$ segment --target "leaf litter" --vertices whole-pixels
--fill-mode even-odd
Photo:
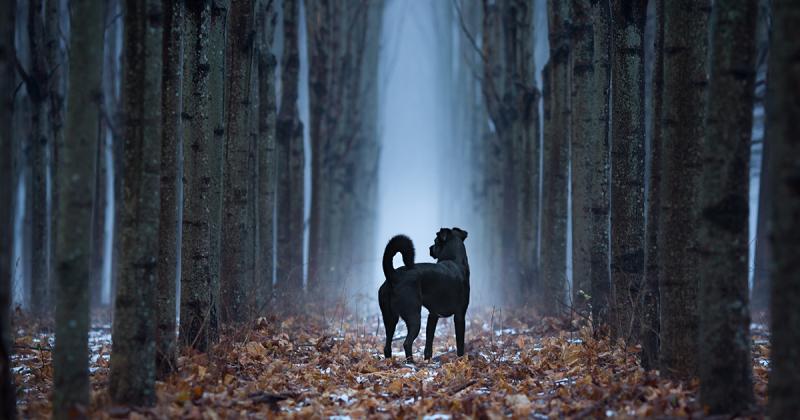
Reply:
[[[90,413],[93,418],[330,418],[334,419],[377,418],[420,418],[434,420],[461,418],[636,418],[654,416],[681,417],[702,417],[704,413],[697,400],[698,381],[681,382],[662,379],[657,372],[645,372],[638,362],[640,348],[593,336],[590,325],[581,318],[568,319],[540,318],[531,313],[505,311],[499,318],[494,310],[481,309],[468,313],[466,357],[456,357],[452,320],[442,320],[437,330],[432,361],[423,361],[424,329],[415,343],[415,363],[406,363],[402,351],[403,331],[396,333],[393,358],[387,361],[382,354],[384,334],[379,316],[363,318],[343,314],[336,321],[308,315],[262,317],[247,326],[225,330],[219,344],[208,355],[186,350],[178,357],[177,372],[156,384],[158,402],[155,407],[119,407],[111,403],[107,390],[111,344],[110,325],[97,325],[90,334],[90,374],[92,390]],[[52,334],[41,332],[37,325],[18,316],[12,367],[17,386],[18,409],[22,418],[47,418],[51,416],[52,368],[51,362]],[[764,417],[769,367],[769,336],[763,324],[753,324],[753,374],[757,405],[742,417],[759,418]]]

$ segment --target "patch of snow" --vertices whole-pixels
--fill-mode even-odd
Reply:
[[[606,410],[605,414],[607,418],[608,417],[612,417],[616,415],[615,411],[611,410]]]
[[[453,417],[450,414],[436,413],[432,415],[425,415],[422,420],[449,420]]]

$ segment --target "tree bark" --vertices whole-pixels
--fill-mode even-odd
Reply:
[[[273,0],[262,0],[257,12],[258,96],[258,132],[257,153],[258,189],[256,218],[257,238],[256,269],[256,304],[259,313],[263,312],[270,303],[272,293],[275,247],[274,233],[277,167],[275,130],[277,114],[276,107],[275,76],[276,60],[271,50],[274,40],[274,33],[277,22],[277,15]]]
[[[254,67],[254,34],[255,26],[254,5],[252,0],[233,0],[230,4],[229,16],[230,26],[226,39],[225,56],[225,116],[226,138],[224,146],[224,171],[222,236],[221,259],[221,285],[223,308],[221,312],[224,322],[244,322],[250,318],[255,308],[255,295],[250,292],[254,284],[255,242],[255,216],[253,212],[254,191],[251,187],[252,174],[255,170],[250,128],[253,96],[251,85]]]
[[[755,27],[758,1],[716,0],[711,19],[711,48],[708,107],[706,114],[706,135],[701,144],[702,173],[699,191],[699,224],[698,253],[703,262],[699,266],[699,345],[700,402],[710,414],[737,413],[746,410],[753,399],[748,276],[748,223],[750,138],[752,131],[755,67]]]
[[[592,133],[596,136],[589,144],[590,174],[592,182],[589,194],[589,203],[591,210],[591,217],[589,223],[591,249],[589,253],[591,280],[590,302],[592,307],[592,317],[595,328],[601,329],[609,325],[609,312],[611,308],[610,259],[609,239],[610,233],[610,144],[609,121],[610,67],[610,42],[611,14],[609,2],[601,1],[593,4],[592,11],[594,46],[594,54],[592,62],[594,69],[592,84],[595,93],[592,97],[591,119],[594,123]]]
[[[655,23],[653,43],[652,103],[652,112],[650,116],[652,123],[650,141],[649,172],[647,176],[645,246],[646,244],[644,282],[642,304],[642,319],[640,335],[642,350],[641,362],[644,368],[649,370],[658,369],[660,338],[660,315],[659,276],[661,272],[658,243],[658,235],[661,200],[660,190],[661,168],[662,132],[663,78],[664,0],[656,0],[653,8]]]
[[[281,99],[276,128],[277,154],[277,244],[277,264],[276,287],[282,296],[279,300],[296,300],[302,291],[303,283],[303,203],[304,191],[303,176],[304,168],[303,127],[300,121],[297,103],[298,95],[299,55],[298,43],[299,21],[299,3],[295,0],[286,0],[283,4],[283,52],[281,74]]]
[[[225,317],[224,308],[221,298],[222,252],[221,241],[222,235],[224,202],[225,163],[226,141],[226,90],[227,86],[226,73],[226,49],[227,19],[230,0],[212,0],[209,33],[209,49],[208,53],[209,73],[209,128],[212,132],[211,142],[208,149],[209,157],[209,204],[210,251],[209,258],[211,291],[214,295],[213,300],[220,303],[217,317]]]
[[[176,284],[179,273],[180,237],[180,204],[178,200],[178,192],[181,188],[179,154],[181,129],[182,93],[182,53],[184,4],[184,0],[171,0],[164,3],[164,8],[162,60],[163,65],[161,102],[162,116],[161,159],[159,231],[158,235],[159,249],[156,303],[156,371],[158,377],[162,379],[177,368],[176,343]]]
[[[45,17],[41,2],[32,1],[28,2],[28,43],[31,65],[29,72],[23,75],[27,92],[32,106],[30,126],[31,130],[28,142],[31,172],[31,250],[30,307],[33,313],[44,317],[51,308],[50,299],[51,295],[48,265],[50,247],[47,242],[48,232],[47,201],[47,153],[52,139],[49,121],[50,109],[49,90],[49,78],[50,66],[47,59],[45,24]]]
[[[158,0],[126,2],[124,48],[125,71],[122,83],[124,128],[123,198],[120,223],[122,243],[120,267],[113,322],[112,338],[113,344],[110,363],[109,392],[113,401],[119,404],[147,406],[155,404],[156,310],[155,305],[159,250],[160,176],[162,128],[162,83],[163,15],[162,2]]]
[[[696,374],[698,326],[697,301],[698,275],[697,232],[697,194],[701,165],[699,140],[705,135],[704,118],[707,93],[707,49],[709,1],[664,1],[664,79],[662,113],[662,140],[656,153],[661,156],[660,209],[658,245],[662,271],[659,280],[659,290],[661,301],[661,339],[660,358],[661,372],[668,378],[687,378]]]
[[[568,188],[569,150],[571,135],[571,91],[572,55],[570,42],[571,18],[571,7],[567,2],[553,1],[548,4],[549,40],[551,51],[550,78],[550,129],[545,131],[549,134],[543,139],[542,226],[542,271],[543,281],[542,310],[549,315],[557,315],[564,311],[567,298],[566,289],[567,192]]]
[[[68,108],[65,129],[65,144],[59,148],[59,211],[55,263],[57,267],[56,287],[58,291],[56,302],[56,342],[53,354],[54,383],[53,406],[54,418],[66,418],[85,415],[89,401],[89,388],[87,348],[89,321],[88,295],[94,168],[85,162],[95,154],[99,119],[102,55],[97,53],[103,46],[103,7],[101,3],[87,0],[73,0],[70,5],[72,14],[70,45]]]
[[[12,293],[11,289],[12,277],[13,220],[12,215],[13,192],[15,188],[12,166],[12,144],[15,80],[14,62],[16,54],[14,43],[16,10],[14,0],[1,0],[0,5],[0,202],[7,204],[0,207],[0,417],[12,420],[16,418],[16,394],[13,376],[11,372],[12,335],[11,313]]]
[[[644,166],[645,139],[644,100],[644,33],[646,18],[646,1],[612,2],[612,64],[611,68],[612,88],[612,105],[611,130],[612,136],[611,167],[611,277],[613,307],[612,336],[630,341],[637,341],[640,317],[640,294],[644,269]]]
[[[180,330],[179,339],[182,346],[195,348],[201,351],[208,351],[218,338],[218,284],[214,283],[211,271],[211,234],[212,180],[211,149],[214,145],[211,136],[209,80],[209,31],[211,23],[211,0],[187,3],[184,30],[185,45],[184,49],[183,108],[181,115],[185,128],[183,132],[184,168],[184,188],[181,256],[181,277]]]
[[[767,116],[765,142],[768,147],[767,166],[773,175],[770,191],[772,195],[771,217],[768,225],[773,254],[770,275],[772,283],[771,302],[771,330],[772,334],[771,367],[769,390],[769,416],[776,419],[793,418],[800,410],[800,358],[800,312],[797,307],[800,302],[800,261],[797,257],[800,246],[800,167],[797,160],[800,155],[800,104],[797,100],[797,89],[800,84],[800,69],[798,62],[800,47],[796,41],[800,35],[800,3],[789,0],[776,0],[772,2],[773,12],[773,26],[768,67]]]

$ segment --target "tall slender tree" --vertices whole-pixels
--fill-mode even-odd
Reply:
[[[311,161],[311,209],[309,228],[308,286],[312,293],[325,298],[336,298],[357,288],[358,282],[367,280],[371,267],[362,260],[373,248],[371,232],[376,222],[376,188],[378,153],[378,135],[374,112],[377,107],[378,55],[382,14],[385,1],[361,2],[354,6],[351,2],[338,0],[329,2],[306,2],[306,20],[309,62],[309,89]]]
[[[572,99],[570,150],[572,199],[573,279],[572,301],[575,308],[582,311],[590,302],[596,311],[609,306],[600,302],[607,300],[608,288],[593,290],[593,285],[608,285],[608,169],[609,165],[608,130],[608,71],[609,23],[608,2],[582,1],[573,2],[572,34],[573,55],[571,71]],[[595,323],[601,324],[600,319],[595,316]]]
[[[496,188],[501,197],[492,213],[493,231],[503,239],[498,241],[506,287],[506,295],[517,298],[516,303],[523,303],[518,298],[529,292],[538,272],[537,238],[538,234],[539,168],[538,120],[538,93],[533,78],[533,6],[528,2],[510,0],[493,3],[483,2],[483,78],[481,87],[489,117],[494,124],[497,144],[489,146],[491,157],[487,170],[492,171],[491,178],[501,180]]]
[[[771,418],[793,418],[800,410],[800,401],[797,397],[800,393],[800,295],[800,264],[797,257],[800,246],[800,166],[797,161],[800,154],[800,105],[797,100],[797,88],[800,84],[800,68],[797,61],[800,56],[800,45],[796,41],[800,35],[800,3],[790,0],[774,0],[772,4],[773,10],[773,27],[768,68],[766,137],[765,141],[768,146],[767,165],[772,172],[772,203],[770,220],[768,224],[773,255],[771,267],[771,330],[772,334],[771,367],[769,390],[769,414]]]
[[[277,148],[277,225],[277,256],[276,285],[281,294],[292,295],[302,291],[303,281],[303,216],[304,188],[303,179],[304,165],[303,126],[299,118],[298,106],[299,52],[298,40],[299,28],[299,2],[295,0],[286,0],[283,4],[283,55],[281,65],[281,92],[280,109],[277,116],[276,134]]]
[[[644,270],[644,197],[645,108],[644,83],[644,33],[646,18],[646,1],[612,2],[612,56],[611,131],[612,137],[611,158],[611,278],[613,305],[612,333],[619,338],[637,340],[638,336],[638,323],[640,312],[639,296]]]
[[[711,50],[709,88],[706,118],[706,135],[702,142],[701,157],[703,164],[699,193],[698,251],[702,258],[699,268],[699,339],[702,344],[699,348],[700,403],[709,409],[709,414],[736,413],[746,409],[753,399],[748,277],[748,221],[750,140],[752,128],[755,69],[755,28],[758,0],[716,0],[711,17]]]
[[[14,41],[15,28],[16,0],[1,0],[0,5],[0,202],[12,203],[14,180],[12,173],[12,130],[14,105],[15,77],[14,63],[16,56]],[[10,364],[12,351],[11,322],[11,259],[13,239],[12,234],[12,214],[10,205],[2,205],[0,209],[0,417],[12,420],[16,418],[16,393]]]
[[[176,366],[176,282],[179,274],[178,259],[180,252],[180,207],[178,192],[181,187],[179,159],[181,127],[182,55],[184,0],[168,0],[164,4],[162,60],[163,64],[161,102],[162,118],[160,198],[158,273],[157,279],[156,310],[156,367],[158,376],[162,377],[174,370]]]
[[[50,247],[47,242],[48,232],[47,203],[48,199],[47,188],[47,153],[52,139],[49,121],[49,85],[50,67],[47,58],[44,9],[40,1],[29,1],[27,14],[28,44],[31,66],[28,72],[21,72],[32,107],[30,114],[31,131],[28,141],[28,152],[30,157],[31,179],[30,191],[31,225],[31,248],[30,307],[34,313],[42,315],[50,309],[50,286],[48,264]]]
[[[85,163],[95,154],[99,119],[99,95],[101,83],[102,55],[96,53],[103,48],[103,4],[88,0],[71,1],[71,26],[69,65],[69,88],[65,132],[65,145],[58,146],[59,202],[55,263],[57,267],[56,288],[57,292],[56,307],[55,347],[53,353],[54,384],[53,411],[55,418],[68,418],[84,414],[88,408],[89,394],[88,360],[86,356],[88,349],[89,310],[88,305],[88,282],[89,276],[94,167]]]
[[[209,128],[212,132],[211,141],[208,149],[209,169],[208,177],[209,187],[209,231],[211,236],[209,258],[211,291],[215,302],[221,302],[221,268],[222,250],[221,241],[223,225],[223,209],[225,197],[223,193],[224,183],[226,128],[227,117],[225,113],[226,99],[225,95],[226,91],[226,48],[227,20],[230,0],[211,0],[208,60]],[[222,307],[219,307],[218,317],[223,317]]]
[[[257,16],[258,100],[258,116],[257,167],[258,173],[257,188],[258,192],[256,217],[257,239],[256,268],[256,304],[259,312],[264,310],[269,303],[272,292],[275,248],[274,233],[276,181],[277,173],[275,126],[277,113],[276,108],[275,77],[276,59],[271,49],[274,39],[274,34],[277,21],[277,14],[274,0],[262,0],[258,3]]]
[[[228,14],[229,24],[225,48],[225,127],[223,191],[223,204],[221,262],[221,287],[223,307],[221,314],[225,321],[241,322],[247,320],[254,308],[254,294],[248,293],[254,285],[255,243],[255,216],[253,212],[254,192],[251,184],[252,174],[255,170],[255,153],[251,139],[252,103],[254,96],[251,87],[254,68],[255,28],[255,13],[253,0],[231,0]]]
[[[668,377],[685,378],[696,374],[698,327],[697,299],[698,277],[697,230],[689,227],[697,227],[697,195],[701,164],[699,140],[705,135],[704,119],[708,80],[707,71],[708,17],[711,9],[709,1],[664,1],[664,41],[662,113],[661,117],[662,135],[656,154],[660,156],[661,177],[660,182],[659,236],[658,243],[661,272],[659,278],[661,321],[661,342],[659,361],[662,373]]]
[[[592,85],[595,93],[592,97],[593,105],[590,111],[591,119],[596,125],[592,131],[596,137],[589,143],[590,175],[592,179],[589,203],[591,208],[590,229],[590,241],[592,245],[589,252],[591,279],[591,287],[590,300],[592,308],[592,316],[595,326],[600,327],[608,324],[611,305],[610,284],[610,251],[609,246],[610,224],[609,218],[610,210],[610,147],[609,124],[610,64],[610,42],[611,16],[610,3],[606,1],[592,3],[593,39],[594,54],[592,62],[594,70]]]
[[[660,341],[660,318],[659,275],[661,271],[658,246],[659,210],[661,205],[660,182],[661,173],[662,127],[661,111],[663,103],[663,68],[664,0],[656,0],[653,5],[655,24],[653,38],[652,91],[651,114],[652,126],[650,138],[649,174],[647,174],[646,225],[645,239],[646,245],[644,283],[642,291],[642,307],[640,339],[642,346],[642,364],[645,369],[656,369],[658,365],[658,357]]]
[[[542,195],[543,199],[542,214],[542,269],[543,291],[541,302],[544,313],[557,314],[564,311],[567,300],[566,287],[567,192],[568,188],[569,152],[571,133],[571,90],[572,56],[570,38],[572,13],[570,2],[552,1],[548,3],[549,40],[551,53],[550,70],[550,116],[549,121],[552,127],[548,132],[549,136],[543,139]]]
[[[127,1],[124,13],[124,73],[122,86],[124,129],[123,198],[120,223],[122,244],[119,277],[116,296],[112,335],[113,345],[110,363],[109,391],[113,400],[120,404],[149,405],[155,404],[156,317],[155,304],[159,249],[160,185],[162,122],[162,81],[163,15],[162,2],[158,0]]]
[[[214,283],[211,273],[211,191],[211,150],[213,146],[210,129],[209,60],[209,32],[211,21],[211,0],[187,2],[184,24],[183,103],[182,119],[184,123],[183,138],[184,164],[184,183],[181,258],[180,341],[183,346],[190,346],[206,352],[218,338],[218,284]]]

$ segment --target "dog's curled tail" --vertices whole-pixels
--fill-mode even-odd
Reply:
[[[393,264],[393,258],[396,253],[400,252],[402,256],[405,267],[412,267],[414,264],[415,252],[413,244],[410,238],[404,235],[395,235],[387,244],[383,256],[382,264],[385,277],[388,280],[395,271]]]

